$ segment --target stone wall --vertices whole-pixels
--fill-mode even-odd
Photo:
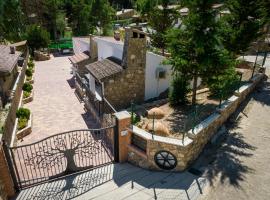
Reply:
[[[146,55],[146,40],[145,36],[130,29],[126,29],[126,36],[125,40],[123,58],[122,65],[124,69],[122,72],[106,79],[103,81],[104,85],[104,92],[105,96],[108,100],[116,109],[125,108],[129,106],[131,101],[138,103],[144,102],[145,75]]]
[[[197,158],[211,138],[217,131],[228,119],[236,110],[239,106],[255,88],[258,83],[264,78],[264,74],[257,74],[251,81],[251,83],[246,84],[238,89],[234,95],[222,104],[221,108],[217,109],[217,111],[211,115],[199,124],[192,130],[190,130],[184,140],[175,139],[161,136],[153,135],[135,126],[128,129],[129,133],[126,137],[131,137],[132,134],[135,134],[140,137],[147,141],[146,153],[140,150],[131,144],[130,139],[126,138],[126,141],[130,142],[127,145],[128,156],[127,157],[127,161],[133,164],[143,168],[158,170],[162,170],[156,165],[154,158],[156,153],[162,150],[170,151],[177,159],[177,164],[173,171],[183,171]]]
[[[16,120],[16,112],[21,102],[22,98],[22,87],[25,81],[25,72],[27,68],[27,65],[29,57],[29,51],[27,50],[26,56],[24,61],[23,66],[20,72],[12,89],[12,96],[10,104],[10,106],[7,118],[6,117],[4,128],[4,135],[3,137],[6,142],[10,145],[12,141],[12,134],[14,133],[14,129]]]
[[[16,64],[14,68],[12,71],[9,75],[3,77],[2,76],[0,80],[1,88],[0,87],[1,91],[2,92],[6,95],[8,95],[8,92],[11,90],[14,83],[18,74],[18,67]]]

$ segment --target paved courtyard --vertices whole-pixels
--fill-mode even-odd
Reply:
[[[35,80],[34,85],[34,100],[31,102],[25,105],[25,107],[29,108],[33,114],[33,128],[32,133],[24,138],[20,144],[25,144],[34,142],[46,137],[62,132],[78,129],[96,128],[96,124],[92,117],[84,111],[84,104],[80,102],[74,92],[74,88],[72,88],[74,82],[71,78],[71,65],[67,56],[63,57],[55,57],[48,61],[36,62],[34,77]]]

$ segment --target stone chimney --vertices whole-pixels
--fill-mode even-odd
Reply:
[[[147,45],[146,38],[146,34],[143,32],[139,30],[130,28],[126,28],[125,31],[125,35],[123,52],[122,63],[122,67],[125,68],[145,68],[146,60],[146,43]]]
[[[89,37],[90,41],[90,45],[89,49],[90,53],[89,54],[91,63],[92,62],[94,62],[98,60],[98,49],[96,41],[94,41],[94,35],[90,34]]]
[[[15,46],[10,46],[10,54],[15,54],[16,48]]]

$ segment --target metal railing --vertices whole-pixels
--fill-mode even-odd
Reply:
[[[90,90],[89,85],[87,85],[81,76],[78,75],[80,74],[76,74],[76,81],[81,88],[84,92],[84,101],[87,109],[99,119],[97,120],[100,121],[102,127],[104,127],[115,124],[115,119],[113,114],[117,112],[116,110],[104,96],[101,96],[101,100],[98,99],[94,93]]]
[[[114,150],[114,126],[102,128],[103,129],[81,130],[76,130],[57,134],[46,138],[34,143],[15,147],[5,146],[7,157],[11,160],[12,166],[12,170],[17,178],[14,181],[16,186],[19,190],[31,186],[67,175],[76,173],[85,170],[108,164],[113,162],[115,153]]]

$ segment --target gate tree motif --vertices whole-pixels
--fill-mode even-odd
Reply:
[[[35,143],[27,145],[10,148],[14,160],[16,173],[21,187],[26,186],[53,178],[83,170],[112,162],[113,160],[113,141],[111,137],[113,132],[113,127],[109,127],[104,129],[90,130],[82,130],[67,132],[55,135]]]
[[[58,137],[53,140],[53,146],[44,145],[35,152],[27,156],[26,161],[26,165],[33,166],[33,168],[50,168],[61,163],[63,158],[65,158],[67,162],[67,166],[65,172],[66,174],[74,172],[79,171],[86,167],[78,167],[75,163],[75,155],[78,155],[79,159],[83,160],[87,157],[92,159],[94,155],[97,155],[104,151],[101,145],[103,141],[99,139],[97,140],[93,139],[91,134],[84,134],[83,136],[77,134],[73,135],[65,135],[60,138]],[[92,165],[87,167],[92,167]]]

